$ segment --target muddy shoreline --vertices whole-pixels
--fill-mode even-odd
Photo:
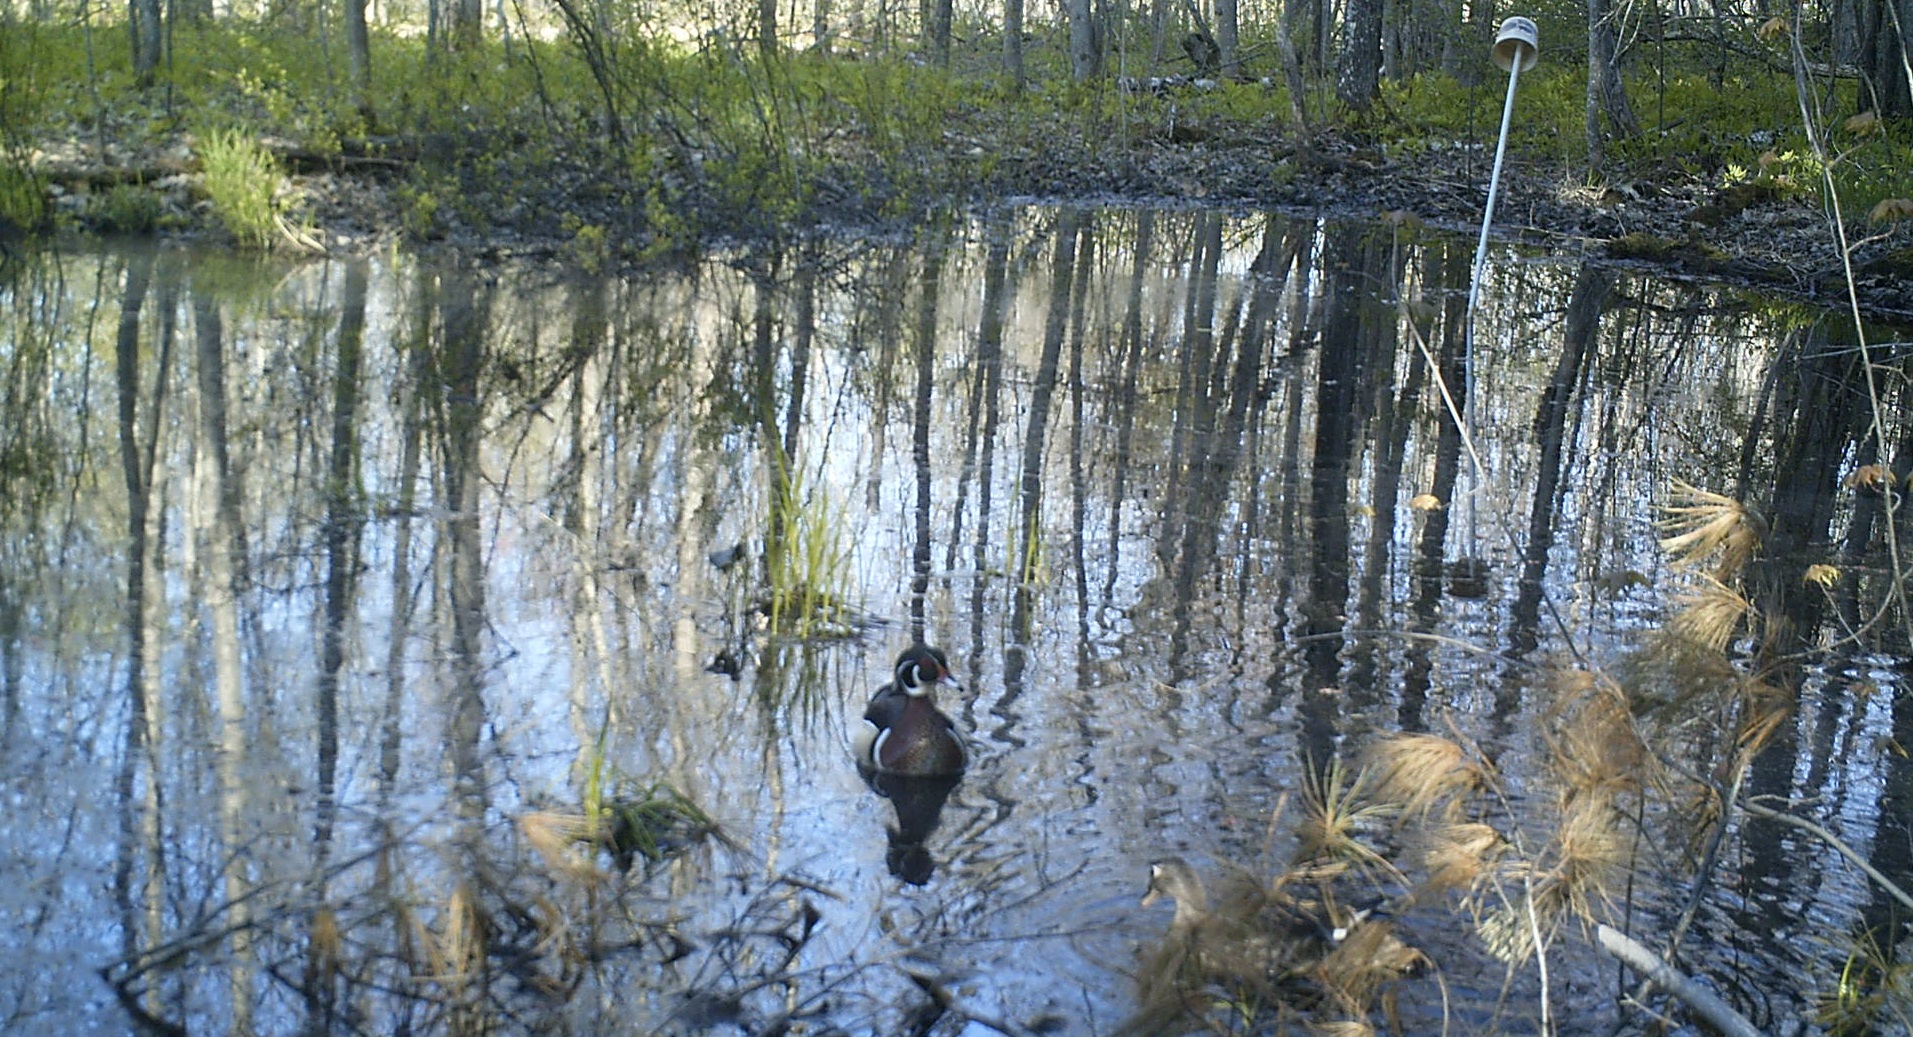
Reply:
[[[1556,169],[1538,168],[1510,155],[1495,212],[1493,235],[1568,255],[1647,268],[1666,275],[1747,287],[1846,312],[1850,304],[1835,228],[1813,192],[1759,187],[1723,190],[1691,178],[1626,179],[1597,189]],[[1105,162],[1034,161],[1021,177],[1026,193],[1043,198],[1103,198],[1301,210],[1359,218],[1418,221],[1443,230],[1473,234],[1479,230],[1493,156],[1480,150],[1402,162],[1346,141],[1328,141],[1305,149],[1268,142],[1252,145],[1131,148],[1128,157]],[[1913,322],[1913,227],[1872,225],[1846,226],[1859,309],[1870,319],[1893,323]]]
[[[1066,133],[1022,140],[949,129],[939,150],[879,157],[852,144],[808,175],[796,209],[771,218],[745,198],[721,195],[693,159],[660,167],[652,183],[634,184],[601,155],[579,154],[501,170],[495,151],[487,163],[458,142],[384,142],[328,156],[274,148],[290,174],[314,243],[332,253],[366,252],[400,239],[484,260],[563,255],[581,225],[603,236],[607,265],[630,265],[658,256],[658,212],[683,214],[701,241],[784,240],[822,226],[839,233],[891,234],[919,225],[925,212],[1019,201],[1068,204],[1211,206],[1238,210],[1262,208],[1424,224],[1443,230],[1474,233],[1479,226],[1493,156],[1480,147],[1397,159],[1358,142],[1322,134],[1308,143],[1240,132],[1194,134],[1183,128],[1148,138],[1089,140]],[[1529,164],[1511,154],[1496,209],[1493,235],[1568,255],[1647,268],[1669,276],[1747,287],[1844,312],[1852,307],[1835,227],[1812,191],[1766,185],[1723,189],[1692,176],[1654,175],[1589,186],[1572,171]],[[70,157],[46,169],[57,199],[92,229],[113,230],[85,217],[84,199],[107,175],[149,185],[166,196],[168,234],[219,235],[209,205],[194,187],[189,140],[101,162]],[[1874,225],[1863,220],[1846,228],[1858,308],[1869,320],[1913,324],[1913,224]],[[421,221],[416,171],[425,168],[442,196]]]

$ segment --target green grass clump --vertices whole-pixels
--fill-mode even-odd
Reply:
[[[21,228],[36,228],[42,226],[47,217],[47,186],[43,177],[18,165],[0,164],[0,221],[7,221]]]
[[[807,487],[801,475],[785,464],[786,474],[778,480],[771,506],[773,535],[768,540],[766,554],[770,592],[768,610],[771,630],[801,637],[842,633],[847,625],[848,551],[841,508],[835,507],[823,487]]]
[[[204,135],[199,148],[202,164],[202,184],[222,225],[245,246],[268,248],[280,236],[276,197],[283,179],[272,158],[256,140],[234,129],[217,129]]]
[[[101,230],[127,234],[149,234],[157,228],[164,211],[161,199],[153,190],[132,183],[113,186],[93,207],[91,217]]]

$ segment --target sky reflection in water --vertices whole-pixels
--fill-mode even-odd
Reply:
[[[1153,858],[1276,871],[1292,855],[1306,774],[1393,731],[1460,736],[1497,764],[1507,797],[1496,826],[1532,832],[1553,810],[1541,763],[1552,695],[1542,664],[1576,654],[1624,674],[1690,579],[1667,570],[1653,524],[1678,479],[1745,497],[1772,522],[1766,612],[1792,617],[1804,645],[1841,626],[1841,604],[1797,576],[1858,535],[1846,566],[1877,556],[1865,491],[1842,481],[1867,458],[1865,400],[1838,320],[1598,266],[1494,253],[1477,324],[1473,474],[1428,363],[1459,387],[1469,242],[1381,227],[1185,212],[1035,210],[932,230],[911,244],[819,244],[623,279],[431,265],[409,257],[296,263],[135,249],[48,257],[12,278],[0,625],[13,853],[0,906],[17,960],[41,963],[0,983],[0,1019],[75,1031],[125,1025],[102,968],[154,1019],[455,1029],[488,1015],[509,1031],[763,1029],[781,1012],[859,1032],[903,1032],[940,982],[956,1015],[1075,1033],[1108,1033],[1133,1008],[1131,974],[1169,918],[1137,906]],[[1907,646],[1891,629],[1786,680],[1801,702],[1749,786],[1827,803],[1820,817],[1904,878],[1906,769],[1897,685]],[[1796,940],[1853,927],[1879,910],[1852,870],[1794,830],[1754,827],[1738,877],[1705,900],[1688,958],[1764,1024],[1801,1016],[1843,963]],[[973,767],[952,789],[873,789],[851,765],[850,732],[900,647],[922,637],[945,648],[966,690],[941,701],[972,741]],[[601,790],[631,798],[661,782],[682,792],[726,833],[664,863],[592,879],[524,819],[565,816]],[[1456,916],[1432,906],[1401,917],[1403,935],[1437,962],[1457,1019],[1487,1025],[1502,970]],[[1553,1010],[1570,1033],[1607,1001],[1594,953],[1572,926],[1556,953]],[[1635,893],[1641,918],[1664,912],[1681,861],[1657,851]],[[1443,1005],[1432,973],[1399,985],[1410,1028],[1435,1024]],[[1528,966],[1498,1025],[1529,1029],[1541,1002]],[[1681,764],[1704,774],[1730,747],[1694,733]],[[449,936],[464,924],[489,933],[487,955]],[[181,950],[160,968],[141,949]]]

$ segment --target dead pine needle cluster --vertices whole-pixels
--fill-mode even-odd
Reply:
[[[1147,899],[1174,898],[1177,912],[1164,939],[1143,958],[1138,977],[1139,1010],[1116,1031],[1131,1036],[1207,1031],[1369,1034],[1401,1031],[1399,983],[1431,972],[1432,960],[1401,929],[1401,917],[1436,885],[1416,887],[1398,860],[1405,843],[1426,847],[1446,888],[1471,886],[1506,845],[1492,827],[1470,819],[1495,781],[1491,767],[1459,742],[1438,736],[1409,734],[1380,740],[1354,766],[1338,758],[1307,768],[1292,833],[1297,848],[1287,866],[1266,877],[1225,866],[1208,879],[1180,858],[1155,863]]]
[[[1764,661],[1777,655],[1789,632],[1785,619],[1765,617],[1747,594],[1747,571],[1769,531],[1764,518],[1740,501],[1675,480],[1672,502],[1663,506],[1661,549],[1668,555],[1671,570],[1688,581],[1674,594],[1663,635],[1646,653],[1656,682],[1675,694],[1661,696],[1705,726],[1710,720],[1717,728],[1708,740],[1726,753],[1714,776],[1719,779],[1745,765],[1771,738],[1794,708],[1793,692],[1773,679]],[[1825,564],[1805,568],[1801,580],[1823,586],[1838,573]],[[1750,659],[1737,656],[1733,650],[1738,638],[1752,639],[1758,649]]]
[[[1623,683],[1601,671],[1563,667],[1544,684],[1551,701],[1538,742],[1546,760],[1540,785],[1512,796],[1491,762],[1459,734],[1404,733],[1376,739],[1353,765],[1336,760],[1307,769],[1290,833],[1297,848],[1288,865],[1267,876],[1249,876],[1222,867],[1220,878],[1201,878],[1183,861],[1157,862],[1150,896],[1166,888],[1178,904],[1167,938],[1142,960],[1139,1010],[1118,1032],[1131,1035],[1197,1032],[1414,1032],[1417,1024],[1401,1019],[1405,982],[1428,983],[1413,996],[1419,1012],[1446,995],[1442,956],[1475,950],[1487,968],[1504,970],[1503,991],[1539,991],[1546,1018],[1547,959],[1570,940],[1578,953],[1590,952],[1598,925],[1625,926],[1635,908],[1627,901],[1644,869],[1665,863],[1667,855],[1648,851],[1651,823],[1680,823],[1685,817],[1669,808],[1682,779],[1663,765]],[[1533,1011],[1528,995],[1507,993],[1509,1012]],[[1418,947],[1412,933],[1466,933]]]
[[[1759,514],[1736,499],[1696,487],[1678,479],[1674,481],[1674,501],[1661,507],[1664,517],[1658,525],[1666,535],[1658,544],[1676,570],[1698,569],[1711,560],[1714,580],[1729,583],[1743,571],[1768,533],[1766,522]]]

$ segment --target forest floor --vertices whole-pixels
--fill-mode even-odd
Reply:
[[[839,140],[800,193],[809,200],[794,213],[757,219],[686,166],[659,174],[672,210],[696,214],[691,222],[724,238],[787,237],[805,227],[829,226],[837,233],[886,233],[917,224],[924,209],[1017,201],[1103,205],[1149,204],[1277,210],[1412,223],[1471,234],[1479,228],[1493,154],[1481,146],[1400,158],[1335,133],[1321,133],[1305,144],[1251,127],[1164,126],[1128,139],[1037,127],[1015,132],[981,119],[974,126],[946,127],[932,151],[880,156]],[[1493,234],[1563,254],[1652,269],[1669,276],[1748,287],[1845,312],[1851,305],[1838,233],[1814,186],[1770,182],[1724,188],[1699,176],[1658,171],[1591,187],[1580,170],[1538,165],[1511,154],[1503,175]],[[559,255],[581,226],[600,227],[617,257],[639,254],[648,229],[630,183],[585,156],[499,174],[496,163],[472,162],[453,144],[449,153],[402,147],[413,158],[298,158],[288,163],[316,245],[335,252],[363,251],[402,236],[478,257]],[[1869,319],[1913,323],[1913,221],[1877,226],[1861,218],[1846,226],[1856,305]],[[173,144],[125,148],[107,163],[118,168],[180,168],[187,147]],[[49,146],[53,183],[97,181],[99,166],[70,147]],[[429,161],[455,172],[438,174],[438,191],[454,202],[435,205],[428,227],[420,228],[416,168]],[[212,226],[207,206],[181,188],[173,203],[189,233]],[[456,169],[490,168],[484,180]]]

